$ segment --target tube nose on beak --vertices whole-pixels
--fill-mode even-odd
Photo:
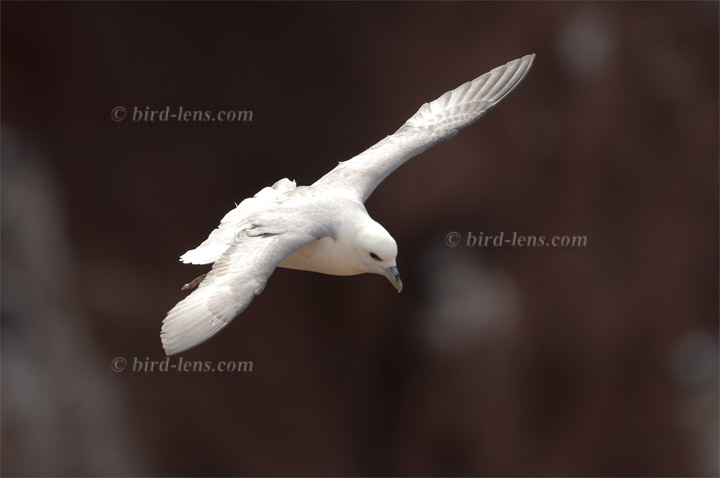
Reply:
[[[392,266],[385,269],[385,274],[388,279],[394,287],[398,292],[398,293],[402,292],[403,288],[403,284],[397,266]]]

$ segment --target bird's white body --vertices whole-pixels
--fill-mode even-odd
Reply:
[[[329,275],[344,276],[355,275],[365,273],[365,271],[355,264],[347,260],[351,255],[351,248],[349,242],[345,239],[348,235],[341,232],[336,239],[331,237],[324,237],[308,244],[293,252],[280,263],[277,267],[315,272]]]
[[[331,275],[345,276],[361,274],[367,272],[354,258],[351,238],[356,236],[363,227],[372,227],[371,223],[376,223],[369,216],[363,204],[357,200],[346,197],[342,194],[323,194],[320,198],[308,187],[296,187],[296,182],[283,178],[268,188],[264,188],[253,197],[245,200],[223,218],[220,225],[204,243],[181,256],[181,260],[186,263],[199,264],[213,263],[222,257],[230,246],[236,233],[251,214],[258,211],[264,211],[282,207],[286,203],[292,203],[295,214],[306,208],[312,210],[311,215],[318,215],[332,220],[328,225],[328,234],[295,250],[279,263],[277,267],[315,272]]]
[[[283,179],[245,200],[225,215],[220,224],[201,245],[180,257],[184,263],[213,264],[211,272],[203,279],[198,278],[199,287],[173,308],[164,320],[161,336],[166,353],[170,355],[184,351],[206,340],[220,330],[247,307],[254,296],[259,294],[275,268],[282,267],[342,276],[369,273],[385,275],[400,292],[402,286],[396,266],[397,246],[391,235],[368,215],[363,203],[381,181],[406,161],[437,143],[450,139],[461,129],[476,121],[514,89],[529,71],[535,55],[529,55],[497,68],[423,106],[396,132],[359,155],[340,164],[312,185],[297,187],[294,181]]]

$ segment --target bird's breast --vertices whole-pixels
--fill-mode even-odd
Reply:
[[[346,247],[340,242],[330,237],[325,237],[306,245],[295,251],[283,260],[278,267],[316,272],[331,275],[347,276],[363,273],[353,263],[354,253]]]

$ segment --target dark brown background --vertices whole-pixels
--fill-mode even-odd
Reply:
[[[273,475],[718,476],[718,2],[301,3],[2,3],[2,474],[24,476],[186,476]],[[286,176],[305,185],[399,127],[422,103],[505,62],[534,51],[538,59],[524,83],[493,112],[458,137],[423,154],[391,176],[368,201],[368,210],[397,240],[405,290],[400,296],[379,276],[340,278],[279,269],[249,309],[218,336],[183,355],[186,360],[253,360],[252,374],[113,373],[109,364],[116,357],[162,360],[159,329],[165,313],[183,296],[178,287],[206,269],[179,264],[177,256],[201,242],[233,204]],[[588,247],[575,249],[448,248],[443,240],[449,231],[541,235],[587,235]],[[254,111],[252,124],[112,122],[110,110],[117,106]]]

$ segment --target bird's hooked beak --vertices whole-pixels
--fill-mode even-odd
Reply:
[[[385,274],[388,279],[399,293],[402,292],[403,286],[397,266],[392,266],[385,269]]]

